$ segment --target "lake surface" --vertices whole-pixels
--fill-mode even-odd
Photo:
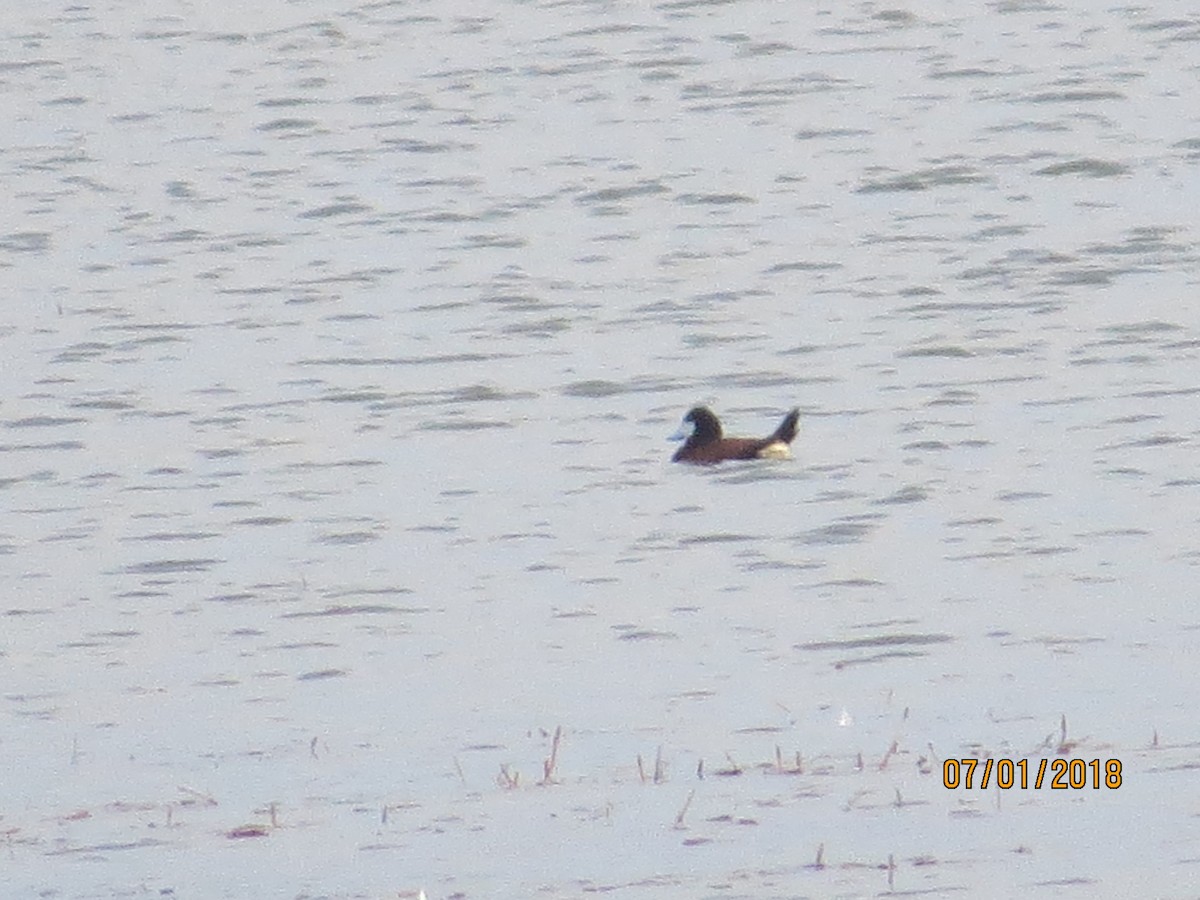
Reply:
[[[0,674],[0,893],[7,897],[649,898],[1193,896],[1200,867],[1197,397],[1200,393],[1197,203],[1200,193],[1199,16],[1184,2],[1109,7],[1024,1],[916,6],[692,0],[643,6],[603,2],[483,3],[64,4],[18,0],[0,25],[0,297]],[[672,466],[664,438],[695,403],[712,404],[733,434],[766,435],[793,405],[802,411],[794,461]],[[945,759],[1120,760],[1118,789],[946,789]]]

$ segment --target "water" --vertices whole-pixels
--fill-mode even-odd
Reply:
[[[0,250],[0,465],[3,602],[0,820],[5,896],[530,897],[601,892],[630,897],[864,896],[888,890],[983,896],[1186,896],[1195,879],[1196,654],[1194,405],[1200,323],[1194,308],[1200,125],[1193,99],[1200,20],[1181,3],[1109,8],[1012,2],[981,7],[675,2],[642,9],[603,3],[487,4],[290,2],[242,8],[15,3],[3,24]],[[696,470],[670,465],[666,436],[695,402],[712,403],[734,434],[767,434],[792,405],[803,411],[795,461]],[[939,776],[946,757],[1049,757],[1121,759],[1118,790],[947,791]]]

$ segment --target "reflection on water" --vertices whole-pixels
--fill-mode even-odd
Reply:
[[[1200,325],[1193,313],[1198,119],[1189,101],[1200,22],[1180,4],[1092,11],[1024,3],[894,9],[686,1],[627,11],[580,3],[488,8],[393,4],[154,10],[18,4],[3,31],[0,278],[5,297],[0,434],[4,762],[0,809],[9,893],[101,898],[140,890],[299,896],[577,896],[786,896],[902,890],[1045,893],[1072,882],[1113,897],[1177,886],[1189,811],[1180,779],[1194,763],[1193,418]],[[695,402],[748,422],[801,406],[795,461],[692,470],[670,465],[663,437]],[[1070,756],[1122,759],[1124,786],[1101,793],[949,792],[937,778],[943,758],[1050,756],[1067,746]]]

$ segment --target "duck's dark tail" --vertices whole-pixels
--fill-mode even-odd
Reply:
[[[798,407],[789,412],[771,437],[771,442],[782,442],[786,444],[791,444],[797,435],[799,412]]]

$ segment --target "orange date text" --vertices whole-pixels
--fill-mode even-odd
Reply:
[[[1002,790],[1021,789],[1084,790],[1117,789],[1122,786],[1122,761],[1111,758],[1106,760],[1056,757],[1051,759],[967,758],[948,759],[943,762],[943,786],[949,790],[997,787]]]

